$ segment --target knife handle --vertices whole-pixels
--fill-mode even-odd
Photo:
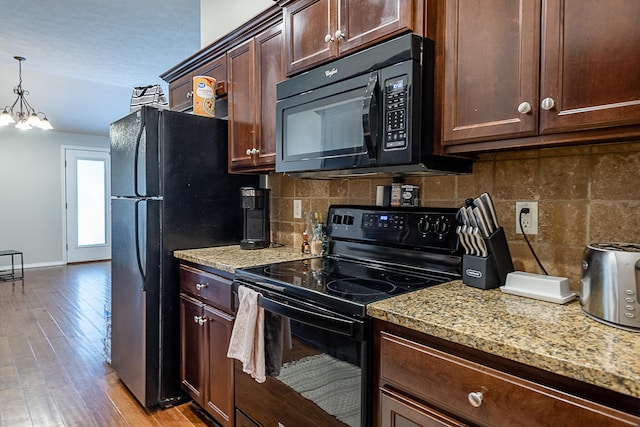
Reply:
[[[495,208],[495,206],[491,197],[488,193],[483,193],[480,197],[480,198],[484,203],[487,207],[492,220],[496,230],[500,227],[498,222],[497,215]]]

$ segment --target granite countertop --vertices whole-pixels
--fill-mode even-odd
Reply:
[[[224,246],[174,251],[174,256],[179,259],[210,267],[231,273],[235,273],[235,269],[277,262],[308,258],[312,256],[303,254],[300,250],[285,246],[249,250],[241,249],[239,245],[232,245],[230,246]]]
[[[578,300],[562,305],[506,294],[498,289],[482,290],[464,285],[460,280],[398,296],[369,305],[366,311],[370,316],[508,359],[638,398],[640,398],[640,333],[631,332],[605,325],[583,315]]]

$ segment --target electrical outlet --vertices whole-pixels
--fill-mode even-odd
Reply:
[[[301,219],[302,217],[302,207],[301,200],[297,199],[296,198],[293,202],[293,218],[296,219]]]
[[[538,234],[538,202],[516,202],[515,216],[516,228],[516,234],[522,234],[522,231],[520,227],[520,220],[519,222],[520,211],[524,208],[529,208],[529,213],[523,214],[522,219],[522,225],[527,235],[533,235]]]

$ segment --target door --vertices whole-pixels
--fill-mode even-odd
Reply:
[[[128,115],[110,125],[111,153],[111,191],[112,195],[122,197],[156,197],[161,195],[160,180],[160,141],[158,129],[161,111],[150,107],[143,107],[138,111]]]
[[[640,3],[636,0],[617,0],[604,2],[596,0],[543,0],[540,97],[541,103],[546,100],[540,112],[540,133],[543,134],[601,127],[636,124],[640,122],[640,45]]]
[[[206,321],[203,315],[203,304],[185,294],[180,294],[180,336],[181,356],[180,367],[181,371],[180,376],[181,383],[183,388],[195,402],[204,407],[204,372],[205,368],[204,339],[204,324]]]
[[[271,28],[257,36],[255,48],[258,78],[257,83],[260,95],[257,100],[256,113],[257,122],[256,127],[259,152],[257,162],[260,167],[274,168],[276,149],[276,115],[274,107],[277,99],[276,92],[276,84],[285,79],[282,43],[282,24]]]
[[[335,22],[336,0],[304,0],[291,3],[283,8],[284,26],[284,48],[287,65],[287,75],[291,75],[301,70],[338,56],[338,46],[333,41]]]
[[[540,2],[536,0],[525,0],[516,2],[509,0],[447,0],[446,5],[446,31],[444,103],[444,136],[445,144],[478,139],[519,137],[537,134],[538,108],[538,62]],[[518,111],[522,103],[523,113]]]
[[[256,119],[256,105],[255,101],[256,93],[255,58],[255,40],[251,39],[228,52],[228,72],[229,86],[228,105],[229,127],[229,141],[228,162],[230,170],[236,168],[244,168],[253,166],[253,150],[257,150]]]
[[[204,320],[206,325],[205,330],[207,337],[205,341],[208,348],[206,361],[207,365],[206,372],[207,391],[205,401],[205,408],[216,420],[223,427],[232,427],[234,423],[234,409],[233,360],[227,357],[227,351],[232,333],[234,317],[212,307],[204,305]]]
[[[97,151],[69,149],[64,149],[65,167],[65,196],[66,242],[65,246],[68,263],[111,259],[111,214],[109,202],[110,196],[110,160],[109,153],[103,150]]]
[[[372,43],[402,32],[416,29],[413,12],[416,5],[414,0],[381,0],[373,2],[364,2],[357,0],[344,0],[338,2],[339,12],[337,16],[337,25],[334,36],[339,47],[341,56],[361,47],[368,43]]]
[[[112,264],[112,365],[118,376],[141,403],[147,407],[158,404],[159,358],[159,334],[160,322],[159,309],[160,275],[160,207],[162,202],[157,200],[112,198],[111,202],[112,206],[112,235],[113,241]]]
[[[260,384],[243,371],[241,361],[234,361],[235,407],[262,426],[304,426],[313,425],[331,427],[356,427],[369,425],[368,415],[370,409],[364,391],[368,389],[367,378],[366,353],[367,343],[363,340],[364,326],[361,321],[345,317],[290,298],[282,302],[279,295],[268,295],[263,290],[258,302],[264,310],[264,333],[266,381]]]

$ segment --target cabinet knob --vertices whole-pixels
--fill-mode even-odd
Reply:
[[[341,30],[337,30],[335,33],[335,39],[340,40],[344,39],[344,35],[345,35]],[[326,37],[325,38],[326,40]]]
[[[194,317],[194,323],[197,323],[195,324],[199,323],[199,321],[200,317],[196,315]]]
[[[541,103],[541,108],[544,110],[551,110],[554,106],[555,104],[553,99],[548,97],[548,98],[543,99]]]
[[[324,40],[326,43],[330,43],[334,41],[334,40],[331,36],[330,34],[326,34],[324,38]]]
[[[206,324],[207,318],[205,317],[199,317],[198,323],[200,324],[198,325],[203,325],[205,322]]]
[[[468,394],[468,399],[470,404],[474,407],[480,407],[482,403],[483,399],[483,393],[481,392],[472,392]]]
[[[193,94],[193,91],[189,91],[186,93],[186,97],[188,98],[192,98]]]
[[[525,101],[518,105],[518,112],[522,114],[526,114],[530,112],[532,108],[530,103]]]
[[[246,155],[248,156],[252,155],[252,151],[251,149],[247,149],[246,151]]]
[[[252,150],[252,154],[259,154],[260,152],[260,150],[256,148],[253,148]]]
[[[207,288],[208,286],[208,284],[206,283],[196,283],[195,288],[199,291],[204,288]]]

